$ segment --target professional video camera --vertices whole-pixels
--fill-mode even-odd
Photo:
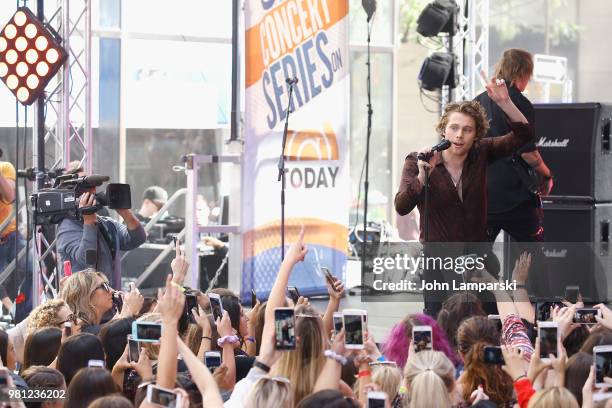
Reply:
[[[31,195],[32,210],[36,224],[56,224],[66,217],[78,219],[83,215],[93,214],[104,206],[113,209],[131,209],[131,192],[129,184],[111,183],[107,185],[106,192],[95,193],[95,188],[110,180],[108,176],[94,175],[80,177],[76,174],[68,174],[57,177],[52,188],[42,189]],[[86,192],[94,192],[96,197],[97,202],[95,206],[79,208],[79,197]]]

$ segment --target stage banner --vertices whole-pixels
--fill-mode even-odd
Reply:
[[[241,297],[248,300],[251,287],[262,297],[268,296],[281,263],[280,206],[281,184],[278,180],[278,165],[289,94],[286,79],[296,77],[299,81],[294,87],[286,149],[286,174],[285,243],[287,248],[296,239],[301,227],[305,229],[305,242],[309,249],[306,260],[295,268],[289,283],[307,296],[326,293],[325,281],[320,268],[327,267],[336,276],[345,281],[350,190],[349,161],[349,93],[348,0],[245,0],[246,91],[245,96],[245,137],[242,198],[243,258]]]

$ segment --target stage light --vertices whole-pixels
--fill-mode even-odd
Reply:
[[[437,52],[428,57],[422,64],[418,78],[420,83],[420,87],[425,90],[432,91],[441,89],[443,85],[455,86],[454,81],[454,56],[449,53]]]
[[[33,49],[29,49],[26,53],[26,61],[30,64],[35,64],[38,59],[38,53],[37,51]]]
[[[31,39],[35,37],[36,36],[38,31],[35,25],[31,23],[27,25],[25,29],[25,33],[26,37]]]
[[[435,1],[427,5],[421,13],[417,21],[417,32],[423,36],[428,37],[436,36],[442,32],[454,35],[456,30],[455,23],[455,17],[458,11],[457,5],[454,0],[435,0]]]
[[[39,97],[50,80],[57,72],[65,61],[68,55],[61,45],[59,38],[41,23],[33,13],[26,7],[21,7],[9,20],[0,34],[0,77],[23,105],[30,105]]]

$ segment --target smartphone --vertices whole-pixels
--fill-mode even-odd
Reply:
[[[70,322],[65,322],[64,324],[64,328],[65,336],[68,337],[72,335],[72,323]]]
[[[116,311],[119,313],[122,311],[123,305],[123,299],[120,292],[116,291],[112,293],[112,301]]]
[[[612,377],[612,345],[604,345],[602,346],[595,346],[593,349],[593,354],[595,369],[596,378],[595,379],[595,386],[599,388],[609,387],[609,384],[604,382],[604,377]]]
[[[277,350],[294,350],[296,346],[295,329],[295,320],[294,309],[289,307],[283,307],[274,309],[275,319],[275,346]]]
[[[540,302],[536,303],[536,320],[544,322],[550,320],[551,316],[551,309],[558,305],[561,308],[566,306],[562,302],[552,301],[547,301],[545,302]]]
[[[368,392],[367,397],[367,408],[385,408],[386,398],[387,400],[387,394],[384,392]]]
[[[340,312],[334,312],[333,314],[334,334],[335,335],[336,335],[342,330],[343,326],[343,314]]]
[[[138,362],[139,358],[140,346],[138,341],[133,339],[131,335],[127,335],[128,343],[128,362]]]
[[[337,292],[337,290],[334,285],[337,279],[335,278],[327,267],[321,267],[321,269],[323,272],[327,281],[330,285],[333,291],[336,292]]]
[[[345,330],[345,347],[348,349],[364,349],[365,316],[368,314],[365,310],[351,309],[346,309],[342,311],[343,317],[343,326]]]
[[[558,325],[556,322],[537,322],[538,330],[538,336],[540,340],[540,358],[545,362],[549,362],[549,355],[551,354],[557,358],[557,345],[559,340],[559,336]]]
[[[221,364],[221,353],[217,351],[206,351],[204,357],[204,362],[206,366],[207,366],[211,373],[215,371],[215,369],[219,367]]]
[[[186,293],[185,298],[184,314],[188,317],[190,323],[195,324],[196,322],[192,312],[192,309],[196,308],[197,310],[198,306],[197,298],[196,294],[192,293]]]
[[[612,392],[606,392],[602,393],[594,393],[593,396],[593,400],[594,402],[598,402],[605,401],[611,398],[612,398]]]
[[[148,322],[140,321],[134,321],[132,324],[132,339],[141,342],[158,342],[161,337],[162,329],[161,323]]]
[[[257,297],[255,292],[254,289],[251,289],[251,306],[254,307],[256,305],[257,301]]]
[[[413,326],[412,335],[415,352],[419,352],[425,350],[432,350],[432,330],[431,326],[422,325],[424,326]]]
[[[565,292],[564,299],[573,304],[577,302],[579,294],[579,286],[566,286],[565,288]]]
[[[487,364],[500,365],[504,364],[504,361],[502,352],[501,347],[495,346],[485,346],[484,351],[484,362]]]
[[[88,368],[105,368],[105,364],[103,360],[98,360],[90,359],[92,360],[88,360]]]
[[[497,329],[501,332],[502,327],[502,323],[500,315],[488,315],[488,319],[491,320],[493,320],[496,325]]]
[[[575,312],[573,322],[586,325],[592,325],[597,324],[596,316],[601,318],[601,310],[596,308],[578,308]]]
[[[218,294],[212,293],[208,293],[208,296],[212,310],[213,318],[215,322],[223,317],[224,312],[220,296]]]
[[[177,408],[182,406],[182,401],[181,394],[175,393],[174,391],[159,387],[154,384],[148,384],[147,389],[146,398],[147,402],[163,407],[173,408]]]
[[[295,286],[288,286],[288,292],[294,304],[297,304],[298,300],[299,300],[300,294],[298,290]]]

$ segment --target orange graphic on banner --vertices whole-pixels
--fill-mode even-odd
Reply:
[[[317,32],[328,29],[348,15],[348,2],[344,0],[310,0],[306,1],[298,0],[287,0],[268,12],[257,25],[253,26],[245,32],[246,48],[246,88],[250,87],[262,77],[264,71],[269,65],[283,56],[292,52],[298,46],[310,38],[314,37]]]
[[[348,228],[345,226],[315,218],[291,218],[286,220],[285,231],[285,237],[287,246],[294,242],[297,238],[303,225],[304,228],[304,242],[306,245],[311,244],[328,247],[332,249],[346,254],[348,250],[347,245]],[[280,230],[280,221],[275,221],[264,225],[253,230],[247,231],[243,236],[243,259],[247,259],[251,257],[256,256],[268,250],[280,247],[281,243]]]
[[[285,150],[286,159],[290,161],[322,161],[339,160],[339,149],[335,133],[329,124],[325,124],[324,132],[307,130],[305,131],[289,131],[287,143]]]

